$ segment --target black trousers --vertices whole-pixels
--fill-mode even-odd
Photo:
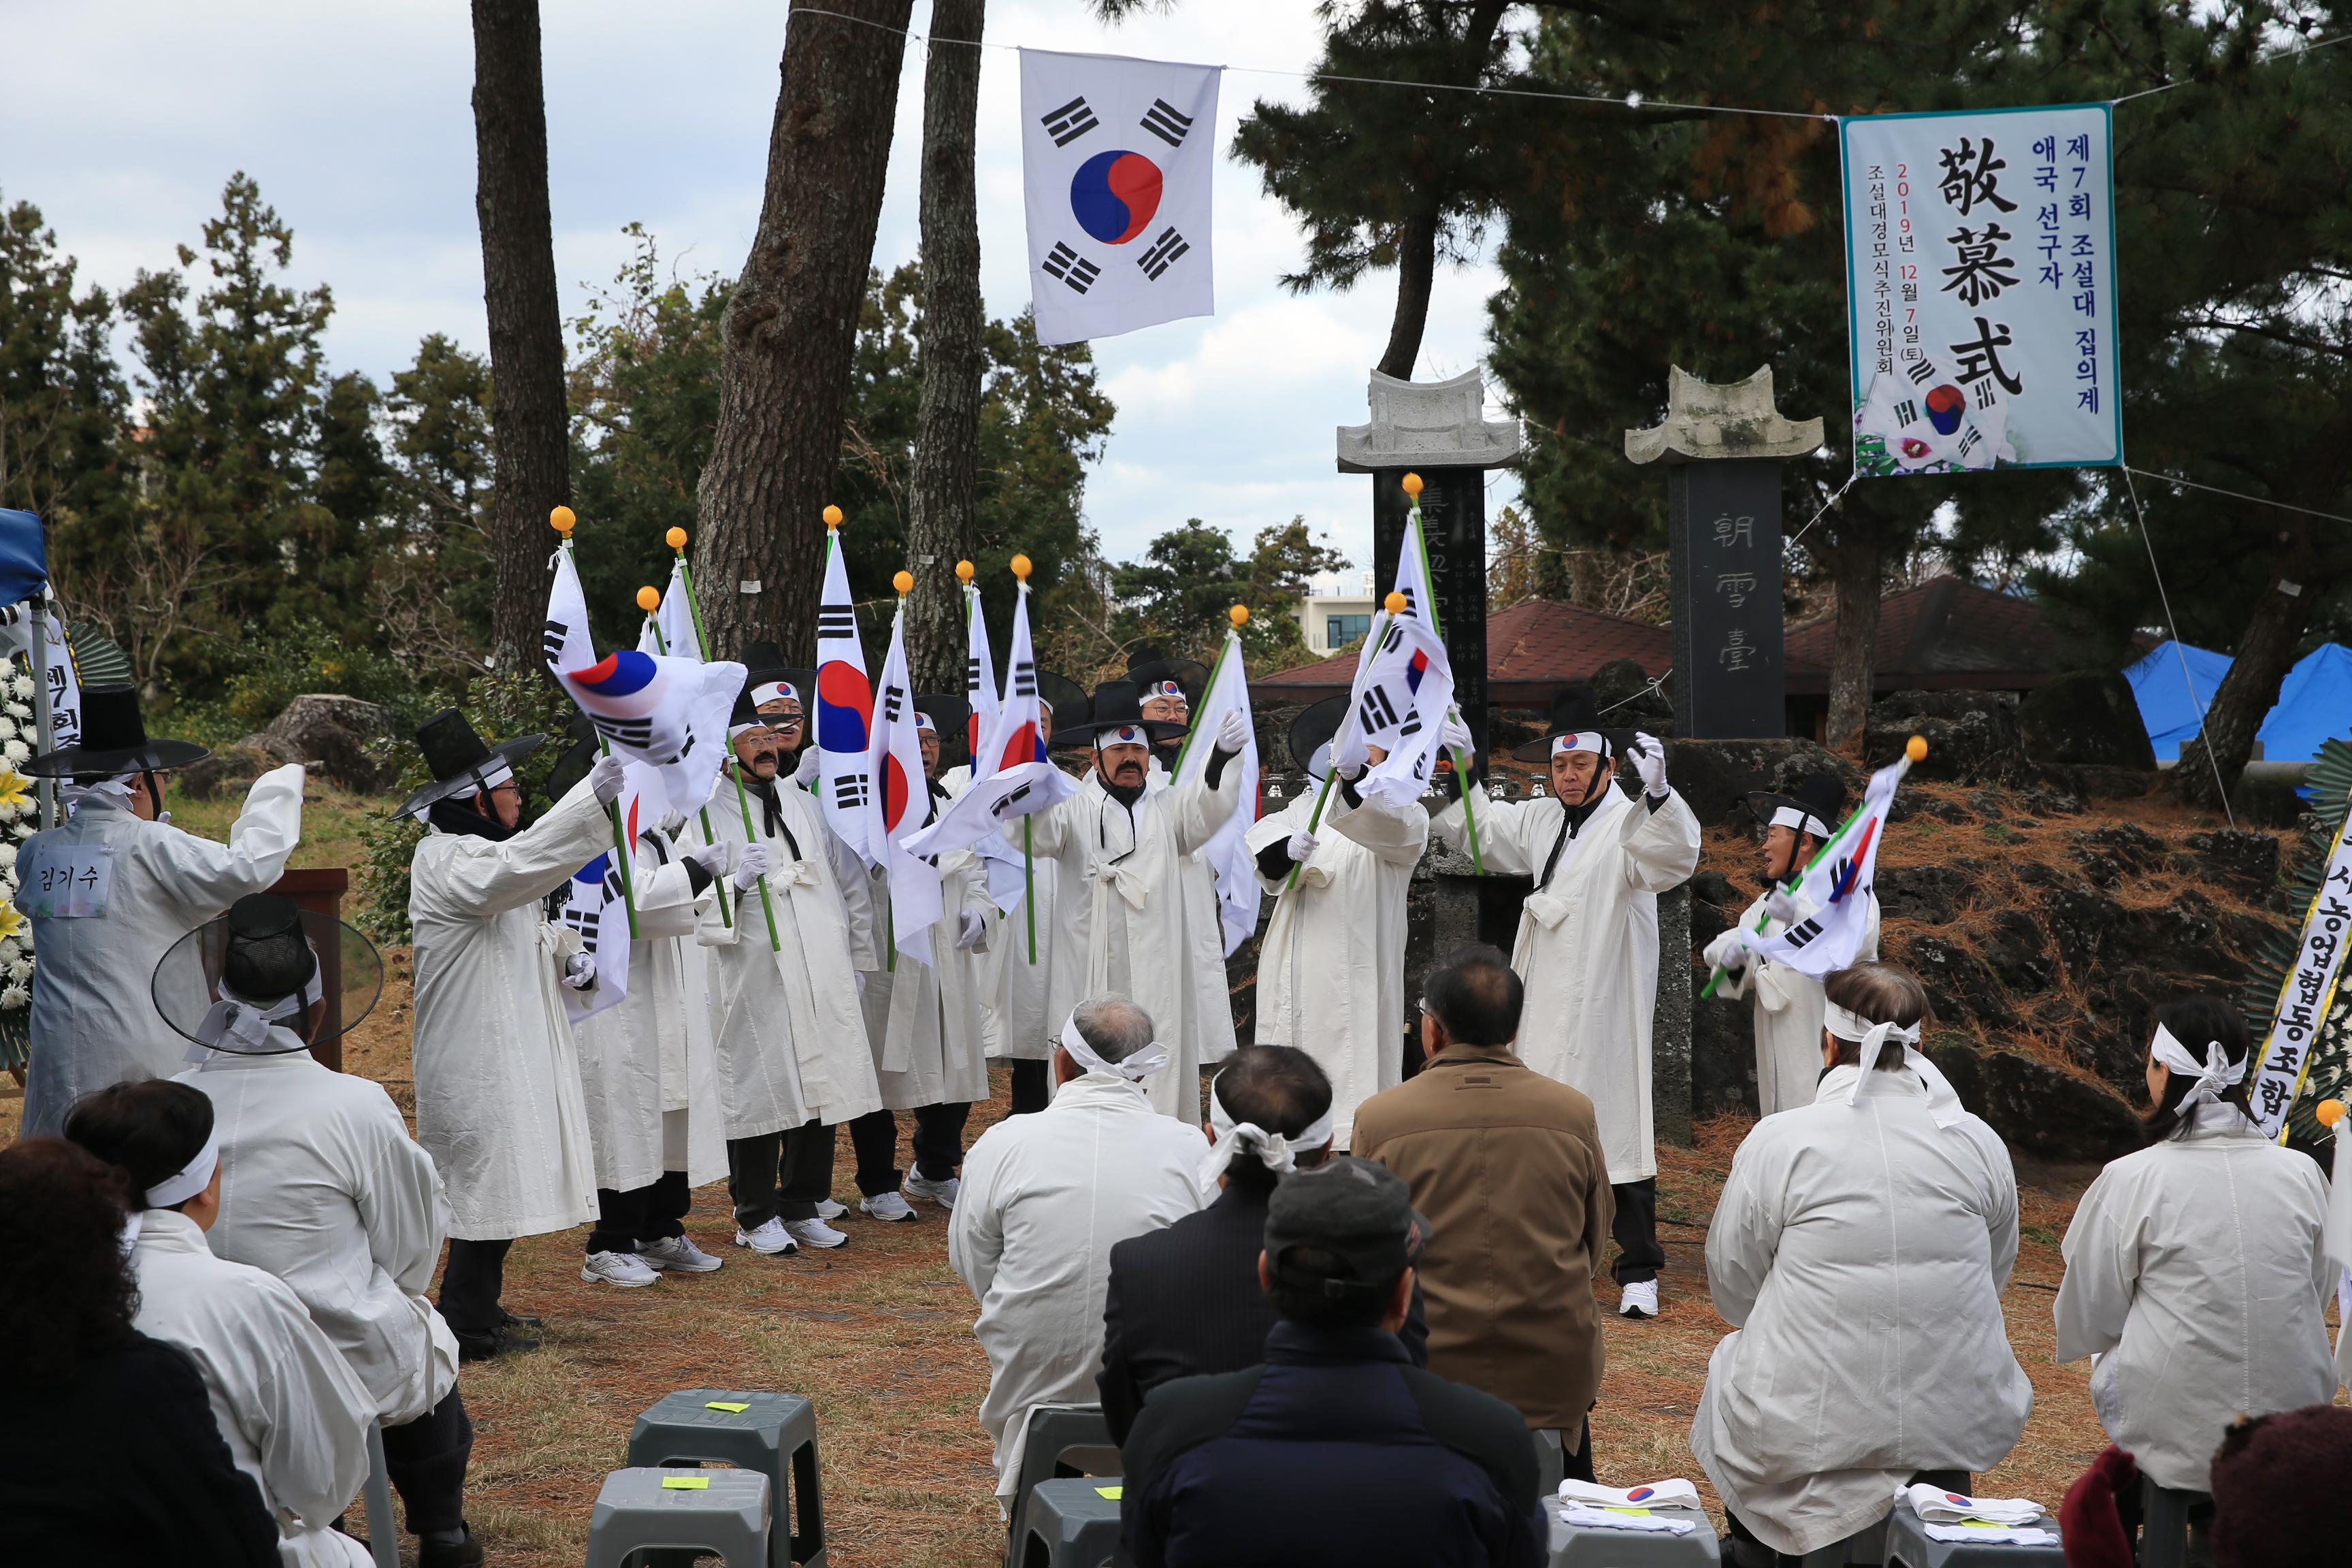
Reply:
[[[1778,1553],[1764,1545],[1737,1514],[1726,1509],[1729,1542],[1739,1543],[1726,1551],[1724,1562],[1734,1564],[1784,1565],[1792,1568],[1802,1563],[1803,1558],[1794,1554]],[[1915,1471],[1906,1484],[1925,1484],[1966,1496],[1973,1496],[1971,1473],[1963,1470],[1938,1470]]]
[[[962,1134],[970,1110],[969,1103],[924,1106],[912,1111],[915,1126],[911,1140],[916,1174],[938,1182],[954,1174],[963,1160]],[[899,1189],[902,1173],[895,1164],[898,1133],[894,1112],[885,1108],[852,1120],[849,1124],[856,1164],[856,1181],[862,1194],[869,1197]]]
[[[408,1527],[414,1534],[455,1533],[463,1529],[462,1493],[474,1433],[458,1388],[454,1385],[441,1402],[425,1414],[402,1426],[384,1427],[383,1436],[387,1474],[404,1506]]]
[[[814,1120],[800,1127],[728,1142],[730,1194],[739,1228],[751,1232],[772,1218],[790,1221],[815,1218],[817,1202],[831,1196],[835,1137],[833,1128]]]
[[[1053,1063],[1048,1059],[1014,1059],[1010,1062],[1010,1114],[1035,1113],[1045,1109],[1050,1100],[1050,1076]]]
[[[1654,1177],[1629,1184],[1612,1184],[1616,1206],[1612,1234],[1621,1251],[1612,1266],[1612,1277],[1620,1285],[1654,1280],[1667,1260],[1656,1236],[1656,1181]]]
[[[442,1316],[455,1332],[481,1336],[491,1334],[504,1322],[500,1303],[504,1262],[513,1240],[468,1240],[451,1238],[438,1304]]]
[[[635,1253],[639,1243],[684,1235],[682,1219],[691,1207],[691,1194],[684,1171],[665,1172],[654,1184],[625,1193],[600,1188],[597,1193],[599,1215],[584,1245],[584,1252]]]

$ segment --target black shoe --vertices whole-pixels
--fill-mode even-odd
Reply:
[[[459,1539],[455,1542],[418,1538],[418,1568],[480,1568],[486,1560],[486,1551],[479,1539],[471,1532],[469,1527],[463,1527]]]
[[[486,1361],[503,1353],[530,1351],[540,1347],[540,1340],[518,1334],[503,1324],[488,1334],[476,1334],[452,1329],[457,1342],[460,1362]]]
[[[501,1323],[509,1328],[519,1328],[539,1329],[544,1327],[544,1320],[539,1317],[515,1314],[500,1306]]]

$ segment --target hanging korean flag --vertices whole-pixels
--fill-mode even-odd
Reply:
[[[1202,779],[1213,749],[1213,741],[1226,711],[1238,710],[1250,732],[1241,755],[1228,762],[1227,770],[1239,769],[1240,799],[1244,803],[1257,802],[1260,764],[1243,652],[1236,630],[1229,628],[1226,642],[1192,727],[1192,740],[1179,761],[1174,784]],[[1255,931],[1262,891],[1245,835],[1255,820],[1255,809],[1237,809],[1197,853],[1216,873],[1218,906],[1228,956]]]
[[[979,847],[984,855],[1003,825],[1061,802],[1076,793],[1077,783],[1050,762],[1043,732],[1029,616],[1030,589],[1022,584],[1012,628],[1011,656],[1003,701],[975,755],[971,783],[932,826],[909,843],[915,854],[934,856],[966,847]],[[991,892],[1003,910],[1013,906],[992,873]]]
[[[965,749],[972,761],[973,776],[978,778],[983,741],[1000,709],[990,643],[982,610],[979,588],[967,584],[965,590],[968,631],[967,689],[968,721]]]
[[[1369,764],[1369,746],[1380,746],[1386,754],[1356,782],[1360,795],[1380,795],[1400,811],[1429,789],[1444,724],[1454,701],[1454,685],[1445,647],[1427,616],[1430,593],[1419,510],[1416,506],[1400,555],[1394,591],[1403,596],[1404,608],[1383,622],[1381,636],[1360,650],[1350,721],[1334,744],[1334,766],[1343,771]]]
[[[1755,955],[1776,962],[1817,980],[1853,963],[1870,925],[1869,896],[1874,884],[1874,866],[1895,788],[1911,765],[1907,756],[1871,775],[1861,808],[1839,828],[1803,873],[1795,889],[1796,900],[1814,912],[1782,932],[1767,937],[1753,930],[1743,932],[1742,942]]]
[[[893,624],[891,638],[875,702],[872,743],[866,770],[877,784],[876,811],[869,826],[875,855],[887,873],[893,937],[898,951],[928,965],[934,963],[929,931],[943,915],[943,900],[937,866],[908,845],[929,819],[930,794],[923,762],[904,646],[902,602]]]
[[[561,922],[579,934],[583,950],[596,961],[596,984],[585,993],[562,985],[567,1016],[575,1025],[626,998],[631,945],[624,884],[610,850],[578,870],[569,886],[569,898],[559,916]],[[640,806],[635,791],[623,797],[625,809],[635,814]]]
[[[683,560],[674,560],[672,574],[658,606],[651,619],[658,632],[662,646],[659,651],[670,657],[700,661],[703,658]]]
[[[1842,119],[1855,472],[1866,478],[1986,470],[1998,467],[2098,466],[2122,462],[2109,105],[2093,104],[1938,114],[1895,114]]]
[[[871,868],[879,864],[875,801],[868,760],[873,736],[873,694],[869,685],[837,532],[829,531],[817,631],[816,741],[822,777],[821,800],[828,826]]]
[[[1040,344],[1058,344],[1122,333],[1180,318],[1213,314],[1212,198],[1217,94],[1220,68],[1108,56],[1055,53],[1021,50],[1024,192],[1036,335]]]

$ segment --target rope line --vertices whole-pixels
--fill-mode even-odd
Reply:
[[[2185,647],[2179,631],[2136,489],[2131,480],[2132,468],[2122,467],[2126,483],[2169,631],[2181,667],[2188,693],[2200,718],[2196,740],[2204,742],[2207,707],[2199,697],[2185,654]],[[2235,830],[2234,815],[2229,800],[2229,793],[2210,744],[2205,745],[2205,752],[2229,825]]]

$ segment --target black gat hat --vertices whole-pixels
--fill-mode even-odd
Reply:
[[[520,735],[493,747],[484,742],[463,714],[455,707],[443,709],[418,726],[414,735],[435,781],[416,790],[400,807],[400,816],[421,816],[430,806],[450,797],[476,793],[504,782],[512,773],[514,764],[543,744],[548,738],[543,732]]]
[[[38,754],[18,766],[19,773],[34,776],[113,775],[139,772],[159,772],[190,765],[211,755],[207,747],[175,740],[149,740],[145,731],[135,686],[91,686],[81,689],[80,731],[77,742]]]

